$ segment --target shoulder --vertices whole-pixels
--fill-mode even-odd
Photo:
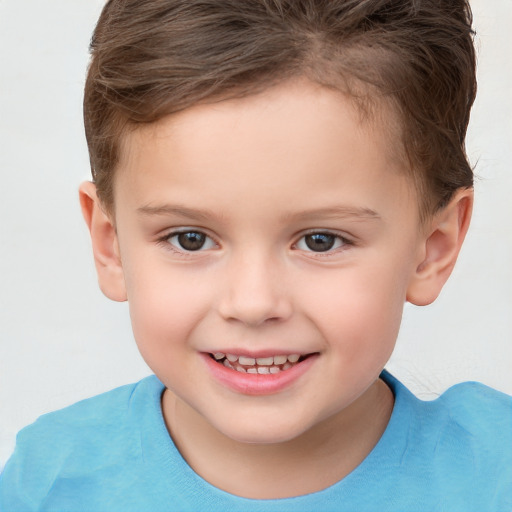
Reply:
[[[32,424],[21,430],[17,435],[16,446],[19,450],[37,446],[39,451],[50,445],[55,445],[52,450],[64,451],[67,445],[86,444],[92,435],[97,441],[106,433],[123,428],[132,396],[141,385],[142,381],[138,383],[123,386],[101,394],[78,402],[62,409],[42,415]]]
[[[133,420],[137,415],[133,410],[141,400],[141,394],[149,395],[162,386],[155,377],[149,377],[137,383],[123,386],[102,394],[79,402],[63,409],[42,416],[36,421],[18,433],[15,451],[5,468],[0,480],[0,507],[23,495],[23,510],[33,510],[29,504],[35,504],[45,499],[57,480],[62,478],[73,479],[79,475],[101,473],[105,467],[114,467],[120,459],[127,460],[126,448],[136,445],[137,430]],[[15,511],[22,508],[20,504],[18,508],[12,507]],[[133,399],[139,394],[138,400]]]
[[[512,397],[478,382],[463,382],[450,387],[434,400],[422,400],[416,397],[401,383],[394,377],[387,373],[383,376],[395,395],[396,403],[400,404],[400,408],[408,413],[412,425],[416,430],[420,429],[427,440],[431,431],[437,441],[442,432],[460,432],[462,436],[484,443],[491,443],[512,440]]]
[[[460,496],[464,495],[466,510],[508,510],[512,505],[512,397],[475,382],[468,382],[454,385],[433,402],[423,402],[424,415],[419,417],[423,425],[420,431],[425,441],[423,455],[431,460],[429,475],[430,481],[434,482],[444,500],[449,503],[452,510],[460,509]]]
[[[433,402],[439,408],[445,410],[450,420],[458,425],[466,431],[479,438],[482,442],[495,443],[501,440],[510,442],[512,448],[512,397],[477,382],[465,382],[454,386],[445,391],[438,399]]]
[[[452,435],[446,434],[447,439],[451,437],[454,445],[463,446],[472,456],[473,466],[478,465],[487,476],[494,475],[495,481],[508,481],[508,487],[512,497],[512,397],[476,382],[467,382],[450,387],[434,404],[438,401],[438,407],[444,410],[446,417],[446,424],[452,428],[446,430]]]
[[[385,379],[395,393],[395,408],[388,426],[386,452],[393,464],[393,488],[402,490],[402,496],[412,496],[432,505],[424,508],[467,512],[485,510],[493,511],[512,510],[512,397],[475,382],[468,382],[455,385],[444,392],[435,400],[425,401],[416,397],[395,378],[386,374]],[[413,509],[409,504],[402,509]]]
[[[477,382],[467,382],[454,385],[434,400],[425,402],[418,399],[415,408],[424,437],[434,443],[437,452],[445,452],[453,456],[459,451],[460,455],[459,460],[465,459],[470,456],[474,460],[480,459],[483,464],[495,464],[501,461],[512,467],[512,397]]]

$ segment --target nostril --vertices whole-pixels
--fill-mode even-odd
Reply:
[[[246,268],[242,272],[225,284],[227,288],[222,292],[217,310],[222,318],[231,323],[240,323],[252,327],[277,323],[289,318],[292,312],[291,304],[286,294],[274,279],[266,278],[262,274]]]

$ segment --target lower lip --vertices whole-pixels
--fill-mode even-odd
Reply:
[[[213,377],[222,384],[239,393],[250,395],[268,395],[280,392],[290,386],[309,370],[318,357],[318,354],[314,354],[308,357],[299,363],[297,363],[287,370],[283,370],[276,374],[252,374],[240,372],[226,367],[212,359],[210,355],[203,353],[201,355]]]

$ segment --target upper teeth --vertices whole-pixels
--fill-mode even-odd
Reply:
[[[241,365],[248,366],[253,366],[256,364],[259,366],[265,366],[282,365],[286,363],[286,362],[295,363],[299,360],[300,356],[299,354],[279,355],[257,358],[243,356],[239,356],[234,354],[218,352],[213,354],[216,360],[220,360],[226,358],[229,362],[233,363],[237,362]]]

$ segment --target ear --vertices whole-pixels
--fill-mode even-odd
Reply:
[[[79,189],[80,202],[83,216],[90,232],[99,285],[104,295],[113,300],[121,302],[127,300],[124,276],[115,226],[111,218],[103,209],[97,196],[95,184],[89,182],[83,182]]]
[[[409,284],[406,300],[416,305],[427,305],[431,303],[437,298],[453,269],[469,226],[471,217],[473,202],[473,189],[462,189],[457,192],[448,205],[436,214],[429,223],[422,249],[420,261]]]

